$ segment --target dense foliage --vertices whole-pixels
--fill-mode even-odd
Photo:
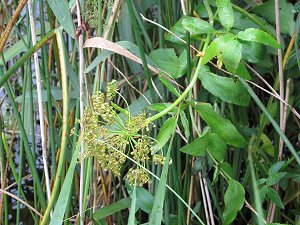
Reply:
[[[300,2],[281,0],[256,1],[204,0],[38,0],[2,1],[0,5],[0,83],[1,87],[0,148],[1,181],[0,194],[0,224],[150,224],[300,224],[299,184],[300,114],[300,47]]]

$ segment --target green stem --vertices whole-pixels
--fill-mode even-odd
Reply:
[[[202,60],[202,57],[200,57],[195,71],[190,82],[190,83],[182,94],[169,106],[162,111],[146,120],[150,123],[165,115],[177,106],[188,94],[191,91],[195,84],[197,80],[199,72],[200,72]],[[202,51],[205,51],[209,43],[210,39],[210,35],[208,35],[205,41],[205,43]]]
[[[13,65],[5,74],[1,76],[0,81],[0,87],[4,86],[3,85],[12,74],[19,69],[22,64],[23,64],[37,51],[53,37],[55,33],[55,30],[53,30],[48,33],[38,42],[31,48],[14,64]]]
[[[64,44],[62,30],[58,29],[55,33],[56,34],[59,53],[60,61],[60,68],[62,76],[61,78],[62,84],[61,83],[62,88],[63,98],[63,125],[62,129],[61,148],[60,158],[54,183],[51,196],[45,213],[42,221],[40,225],[45,225],[49,221],[50,213],[54,204],[59,193],[60,185],[62,179],[61,175],[64,170],[66,154],[68,145],[68,122],[69,100],[69,95],[68,88],[67,73],[66,58],[65,54],[66,50]]]
[[[262,111],[264,112],[268,119],[275,129],[280,136],[281,137],[288,148],[289,150],[295,158],[298,164],[300,165],[300,158],[293,146],[289,140],[286,136],[281,130],[279,126],[270,114],[266,108],[252,89],[248,84],[243,78],[240,78],[241,83],[242,83],[249,93],[254,100]]]

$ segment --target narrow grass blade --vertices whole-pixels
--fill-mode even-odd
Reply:
[[[71,163],[70,165],[60,192],[52,217],[51,222],[50,220],[50,225],[62,224],[63,220],[63,218],[66,208],[69,196],[71,192],[72,188],[72,182],[75,169],[79,152],[81,144],[81,140],[80,140],[77,145],[73,154]]]

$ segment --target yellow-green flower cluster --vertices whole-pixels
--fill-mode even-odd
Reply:
[[[135,184],[135,180],[137,181],[137,185],[141,186],[150,180],[148,173],[139,165],[145,166],[147,161],[150,160],[150,147],[149,138],[145,135],[138,134],[148,128],[146,113],[141,113],[136,116],[126,115],[128,117],[126,121],[121,119],[115,110],[116,106],[110,102],[115,96],[117,92],[117,84],[115,80],[107,85],[107,93],[97,92],[95,94],[92,98],[92,106],[85,109],[83,118],[80,121],[83,126],[83,135],[85,152],[82,158],[89,157],[94,157],[105,170],[110,170],[114,175],[119,176],[121,172],[121,169],[126,160],[126,156],[131,156],[138,165],[136,168],[130,168],[127,175],[127,179],[130,184]]]
[[[144,169],[140,168],[135,169],[131,168],[130,168],[127,175],[127,181],[132,185],[134,185],[135,184],[135,180],[136,178],[136,185],[139,186],[143,186],[143,184],[148,183],[150,179],[148,174]]]

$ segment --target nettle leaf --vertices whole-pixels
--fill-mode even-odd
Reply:
[[[222,54],[222,58],[226,68],[229,72],[234,73],[235,73],[236,70],[239,64],[242,57],[242,44],[240,43],[236,40],[231,40],[227,42],[226,43],[226,48],[223,50]]]
[[[219,76],[215,74],[208,72],[200,72],[199,77],[202,82],[203,87],[207,90],[214,95],[227,102],[230,103],[243,106],[248,106],[250,101],[250,96],[247,91],[242,84],[238,81],[236,82],[231,78]]]
[[[209,136],[208,141],[207,150],[209,153],[211,155],[217,160],[220,162],[221,161],[225,158],[226,150],[227,150],[227,146],[225,142],[220,138],[218,134],[212,133],[210,133]]]
[[[182,24],[184,28],[185,29],[191,33],[191,35],[204,34],[211,33],[215,32],[215,30],[211,24],[205,21],[198,18],[192,17],[186,17],[182,19]]]
[[[234,15],[231,2],[230,0],[216,0],[216,4],[218,8],[218,12],[219,20],[222,25],[227,31],[230,30],[234,23]]]
[[[180,149],[180,151],[185,153],[188,154],[195,156],[204,156],[206,153],[206,148],[209,142],[209,131],[202,136],[196,139],[192,142],[191,143],[186,145]]]
[[[179,58],[175,53],[174,49],[158,49],[153,51],[152,51],[149,56],[153,61],[159,68],[167,73],[172,77],[174,78],[178,78],[182,76],[186,71],[187,62],[186,61],[187,57],[186,56],[186,51],[183,51]]]
[[[229,120],[222,117],[216,112],[215,112],[210,104],[206,103],[197,103],[192,105],[195,109],[200,115],[203,120],[209,125],[212,131],[213,132],[217,134],[228,144],[238,147],[245,147],[247,143],[246,142],[245,138],[238,132],[236,128]]]
[[[174,129],[176,125],[176,118],[174,117],[170,117],[172,118],[167,119],[163,125],[160,129],[160,130],[157,137],[157,143],[152,147],[152,151],[155,152],[156,152],[160,149],[164,147],[170,138]]]
[[[295,28],[294,13],[294,9],[292,4],[287,2],[286,0],[280,0],[280,24],[281,32],[288,35],[292,36],[294,32]],[[276,19],[275,18],[275,5],[274,0],[270,0],[260,5],[253,8],[252,11],[260,15],[265,18],[270,22],[274,24],[275,24]]]
[[[224,223],[222,223],[226,225],[229,224],[234,220],[237,215],[238,211],[240,211],[242,208],[244,204],[245,198],[245,191],[243,187],[238,181],[231,179],[228,183],[229,185],[224,197],[225,207],[223,214],[224,219]]]
[[[256,42],[270,46],[276,48],[280,48],[280,46],[276,40],[270,35],[264,31],[257,29],[253,28],[249,28],[244,31],[239,32],[237,36],[240,39],[246,41],[251,41]]]
[[[267,190],[267,194],[271,201],[275,203],[278,207],[284,209],[284,206],[279,195],[278,194],[273,188],[268,187]]]

